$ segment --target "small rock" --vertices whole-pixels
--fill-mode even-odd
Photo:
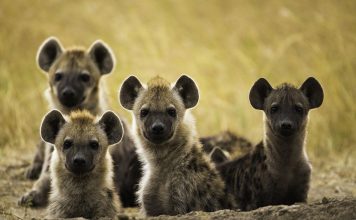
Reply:
[[[322,204],[326,204],[330,202],[329,201],[326,197],[323,197],[322,200]]]

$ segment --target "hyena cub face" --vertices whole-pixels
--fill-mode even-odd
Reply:
[[[66,120],[59,111],[54,110],[45,117],[41,127],[41,136],[45,141],[55,145],[60,160],[68,171],[75,175],[83,175],[89,173],[94,170],[97,164],[101,164],[105,157],[109,145],[117,143],[122,139],[123,130],[119,118],[112,112],[106,112],[100,120],[96,123],[94,117],[86,111],[82,112],[73,112],[70,116],[70,121]]]
[[[266,118],[266,125],[271,132],[278,137],[285,138],[296,136],[301,132],[304,131],[307,124],[309,110],[321,106],[323,99],[323,91],[321,86],[315,78],[309,77],[302,85],[302,86],[298,89],[291,85],[287,84],[283,84],[275,89],[272,88],[268,81],[262,78],[257,81],[251,89],[249,98],[251,103],[254,108],[264,111]]]
[[[174,86],[170,86],[168,82],[162,78],[157,77],[148,82],[147,88],[144,88],[138,79],[133,76],[129,77],[123,84],[120,91],[120,102],[125,108],[133,111],[139,133],[145,139],[150,142],[158,145],[166,143],[173,139],[179,125],[184,118],[185,110],[195,106],[199,100],[198,90],[193,80],[184,75],[178,79],[178,80]]]
[[[90,48],[86,51],[82,49],[74,49],[64,50],[59,41],[55,38],[51,37],[44,42],[38,51],[37,62],[40,68],[49,74],[49,80],[50,88],[53,93],[55,98],[64,106],[68,108],[75,108],[86,104],[86,101],[91,101],[91,93],[96,94],[99,81],[102,75],[110,73],[114,66],[114,59],[109,47],[100,41],[94,42]]]

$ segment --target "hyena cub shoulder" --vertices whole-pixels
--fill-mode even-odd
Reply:
[[[143,86],[137,78],[133,76],[129,77],[123,84],[120,91],[120,100],[123,107],[132,111],[134,122],[134,132],[137,138],[137,152],[144,165],[144,173],[139,185],[138,198],[143,214],[150,216],[155,216],[163,214],[172,215],[181,214],[196,210],[213,211],[224,207],[228,200],[224,193],[225,186],[217,171],[206,155],[202,152],[201,145],[196,135],[195,126],[191,114],[186,110],[192,108],[197,104],[199,97],[198,88],[192,79],[184,75],[172,86],[165,80],[159,77],[150,80],[147,86]]]
[[[104,43],[100,41],[94,42],[88,50],[80,48],[74,48],[64,49],[58,39],[51,37],[46,40],[39,48],[37,58],[37,63],[40,69],[47,73],[49,86],[45,94],[47,99],[50,104],[50,109],[58,109],[66,115],[75,110],[87,110],[94,115],[102,114],[106,107],[106,99],[101,79],[103,75],[108,74],[113,70],[114,64],[114,57],[109,47]],[[40,179],[34,185],[31,191],[23,196],[19,202],[21,205],[29,204],[33,206],[41,206],[46,204],[50,187],[48,170],[49,168],[49,162],[53,148],[42,141],[38,144],[37,152],[34,159],[30,167],[26,172],[26,176],[31,179],[37,179],[41,173]]]
[[[110,155],[108,151],[108,146],[117,143],[121,140],[123,132],[120,120],[113,112],[108,111],[98,120],[87,111],[72,112],[68,118],[64,118],[59,111],[54,110],[46,115],[41,126],[41,135],[44,141],[54,145],[55,147],[51,161],[51,179],[52,189],[49,200],[48,213],[49,217],[56,218],[67,218],[82,217],[87,218],[114,217],[119,208],[119,202],[113,187],[112,175],[112,164]]]
[[[299,89],[289,84],[283,84],[275,89],[263,78],[258,80],[253,86],[250,92],[250,102],[255,109],[264,110],[264,130],[265,134],[262,142],[256,146],[252,152],[242,157],[220,165],[218,169],[224,178],[230,192],[234,194],[237,202],[240,209],[245,210],[255,209],[262,206],[280,204],[292,204],[298,202],[306,202],[309,186],[311,171],[311,167],[306,154],[304,145],[305,141],[309,110],[320,106],[323,101],[323,91],[321,86],[317,80],[310,76]]]

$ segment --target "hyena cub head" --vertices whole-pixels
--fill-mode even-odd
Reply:
[[[141,139],[147,141],[156,145],[165,144],[173,140],[178,132],[177,131],[182,129],[182,123],[184,119],[186,110],[192,108],[197,104],[199,97],[198,89],[194,81],[187,76],[183,75],[177,81],[174,85],[172,85],[161,77],[155,77],[148,82],[147,86],[143,86],[137,78],[131,75],[123,84],[120,91],[120,101],[123,107],[129,110],[132,110],[137,128],[137,132]]]
[[[249,97],[251,105],[256,109],[263,110],[266,117],[266,126],[268,130],[272,131],[272,133],[278,137],[285,138],[292,137],[299,134],[305,130],[308,119],[308,114],[309,110],[321,106],[323,99],[323,89],[317,80],[310,76],[302,85],[299,89],[289,84],[283,84],[274,89],[271,86],[266,79],[262,78],[255,82],[250,92]]]
[[[37,56],[37,61],[38,65],[44,72],[48,73],[50,88],[54,95],[51,97],[58,100],[60,104],[68,108],[76,108],[92,100],[92,95],[97,95],[98,86],[101,76],[109,73],[113,70],[114,64],[114,58],[110,49],[106,44],[100,41],[97,41],[92,44],[88,50],[76,48],[65,50],[61,45],[58,39],[51,37],[46,40],[39,48]]]
[[[65,168],[71,173],[75,175],[81,175],[89,173],[95,169],[96,165],[100,164],[104,161],[108,146],[117,143],[121,140],[123,133],[123,129],[119,117],[109,110],[98,120],[87,111],[78,111],[72,112],[70,116],[65,118],[58,110],[53,110],[45,116],[41,126],[41,136],[43,140],[54,145],[58,154],[59,159]]]

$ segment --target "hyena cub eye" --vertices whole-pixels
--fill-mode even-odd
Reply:
[[[54,77],[54,81],[57,82],[59,82],[63,77],[63,73],[56,73]]]
[[[99,146],[99,144],[97,140],[91,140],[89,143],[90,148],[93,150],[98,150]]]
[[[175,108],[173,107],[169,107],[167,110],[168,115],[174,118],[177,116],[177,113]]]
[[[277,103],[273,103],[271,106],[270,111],[271,114],[277,113],[279,109],[279,107]]]
[[[69,139],[65,139],[67,140],[64,140],[63,145],[63,150],[66,150],[72,147],[73,143],[73,141]]]
[[[304,112],[304,108],[300,105],[299,104],[295,105],[295,108],[294,108],[296,112],[302,115]]]
[[[86,83],[90,81],[90,79],[91,79],[89,74],[87,73],[84,73],[80,74],[79,78],[82,82]]]
[[[140,111],[140,116],[141,118],[145,118],[149,113],[149,109],[145,108],[142,108]]]

